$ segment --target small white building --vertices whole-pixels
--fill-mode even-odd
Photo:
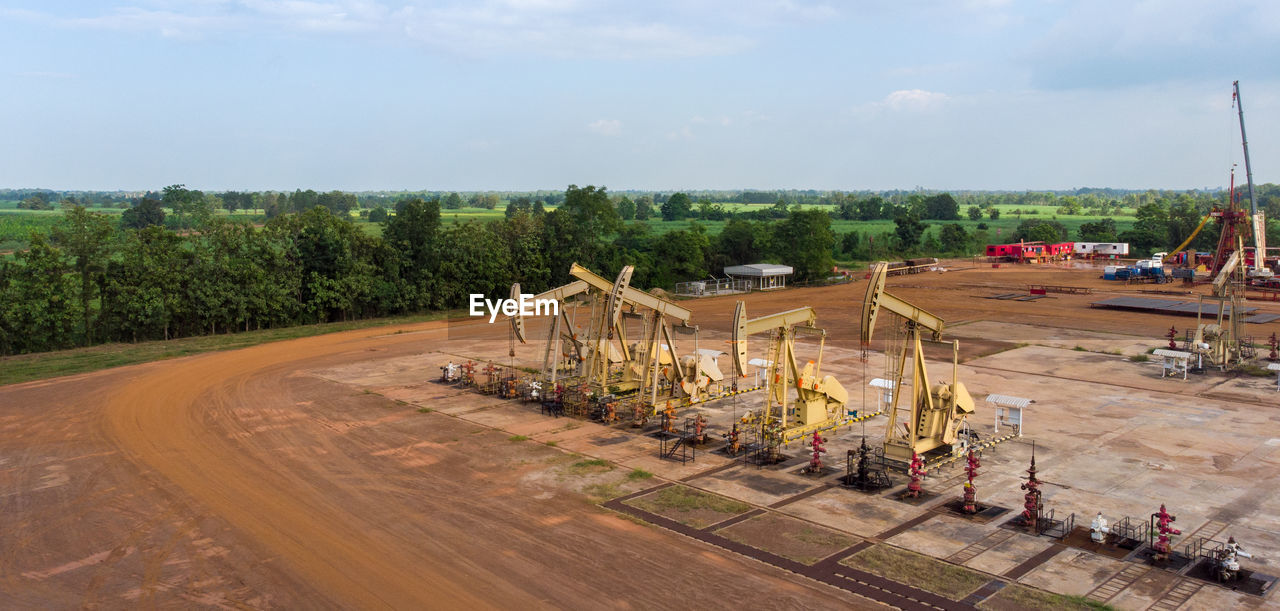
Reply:
[[[785,287],[786,277],[794,273],[793,268],[785,265],[761,263],[726,267],[723,270],[726,275],[738,280],[748,281],[752,290],[771,290]]]
[[[1073,249],[1073,254],[1079,257],[1124,257],[1129,255],[1129,243],[1106,243],[1074,242]]]

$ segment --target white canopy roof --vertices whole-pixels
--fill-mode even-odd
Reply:
[[[988,394],[986,401],[1000,406],[1007,407],[1025,408],[1033,401],[1029,399],[996,394]]]
[[[795,272],[792,267],[786,265],[762,263],[734,266],[730,266],[723,268],[725,274],[731,276],[739,276],[760,277],[789,275]]]

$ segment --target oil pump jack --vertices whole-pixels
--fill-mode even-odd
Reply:
[[[760,426],[768,443],[784,444],[816,432],[833,429],[847,421],[845,406],[849,394],[833,376],[821,376],[820,369],[826,332],[816,325],[816,315],[812,308],[805,307],[748,320],[744,301],[737,301],[732,338],[734,370],[739,377],[744,376],[748,359],[748,337],[768,331],[771,335],[768,389],[765,406],[759,413],[745,419],[747,423]],[[817,361],[808,361],[803,368],[799,366],[795,352],[796,335],[813,335],[819,338]],[[791,400],[791,387],[796,388],[796,398]]]
[[[543,362],[544,380],[553,388],[563,371],[598,394],[634,394],[646,400],[652,414],[660,402],[666,399],[695,398],[706,390],[706,380],[718,380],[723,377],[712,361],[697,353],[697,327],[690,325],[691,312],[676,304],[630,286],[633,266],[624,266],[613,283],[574,262],[569,273],[578,280],[535,296],[533,300],[556,299],[562,303],[571,298],[584,298],[590,303],[592,312],[584,334],[578,334],[566,308],[562,307],[549,326]],[[693,335],[694,353],[681,359],[676,349],[675,331]],[[626,319],[640,319],[643,323],[642,340],[628,342]],[[517,315],[510,319],[516,338],[526,344],[523,316]],[[672,327],[667,317],[675,319],[680,325]]]
[[[958,340],[941,340],[944,323],[942,319],[883,290],[889,268],[886,262],[879,262],[873,267],[863,303],[861,338],[864,349],[870,343],[878,313],[883,309],[902,318],[907,335],[896,363],[891,359],[890,366],[894,371],[889,378],[895,390],[889,407],[884,450],[885,459],[908,465],[915,453],[930,459],[951,455],[955,452],[954,446],[967,417],[975,412],[974,401],[958,378]],[[930,386],[922,347],[924,341],[952,345],[951,381]],[[903,391],[909,349],[912,356],[911,393]],[[910,405],[902,405],[902,394],[910,394]]]

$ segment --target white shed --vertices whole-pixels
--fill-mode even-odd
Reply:
[[[759,290],[771,290],[785,287],[786,277],[794,273],[793,268],[785,265],[762,263],[724,267],[723,272],[734,279],[748,280],[752,289]]]

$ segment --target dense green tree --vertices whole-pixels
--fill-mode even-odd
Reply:
[[[725,219],[728,213],[722,205],[704,199],[699,201],[698,206],[698,218],[703,220],[716,221],[721,221]]]
[[[947,252],[956,253],[965,250],[970,245],[970,237],[966,230],[960,225],[955,223],[948,223],[941,227],[939,238],[942,249]]]
[[[948,193],[942,193],[929,196],[924,198],[923,203],[924,212],[921,216],[924,218],[938,220],[959,220],[959,203]]]
[[[1119,236],[1119,241],[1130,243],[1130,254],[1134,256],[1148,256],[1154,252],[1165,247],[1166,238],[1161,233],[1157,233],[1147,228],[1135,226],[1132,230],[1122,232]]]
[[[621,226],[621,222],[605,188],[592,186],[580,187],[571,184],[566,191],[563,204],[545,215],[543,222],[544,244],[555,244],[554,248],[548,248],[548,262],[551,270],[553,286],[569,281],[568,271],[573,262],[589,267],[594,267],[605,260],[608,248],[603,237],[616,233]]]
[[[387,209],[381,206],[377,206],[369,211],[368,218],[368,222],[381,223],[386,221],[388,217]]]
[[[1142,234],[1144,240],[1154,240],[1158,249],[1169,242],[1169,211],[1159,200],[1152,200],[1140,205],[1135,212],[1134,230]]]
[[[899,247],[903,252],[913,250],[918,246],[927,226],[925,223],[921,222],[919,215],[908,210],[901,210],[894,219],[895,225],[895,233]]]
[[[648,220],[653,214],[653,197],[646,195],[637,198],[634,219],[640,221]]]
[[[104,214],[90,212],[82,206],[77,205],[64,210],[63,216],[53,227],[50,234],[53,243],[63,249],[72,259],[78,280],[77,287],[81,307],[83,339],[85,345],[92,343],[92,303],[98,289],[97,277],[102,273],[104,264],[108,258],[113,229],[111,219]]]
[[[856,220],[858,216],[857,202],[850,199],[843,199],[837,206],[834,216],[842,220]]]
[[[1167,228],[1168,237],[1167,248],[1173,248],[1184,242],[1195,231],[1203,216],[1190,196],[1182,194],[1175,198],[1168,207]]]
[[[710,241],[703,227],[694,222],[690,229],[669,231],[657,237],[653,244],[653,259],[661,262],[653,272],[648,282],[656,286],[671,287],[678,281],[706,278],[709,272],[708,261]]]
[[[861,243],[862,245],[861,235],[856,231],[852,231],[844,234],[841,238],[840,247],[840,253],[848,257],[856,258],[861,251]]]
[[[195,195],[193,191],[186,189],[184,184],[176,184],[163,187],[162,205],[172,211],[177,219],[178,227],[187,227],[187,217],[193,212]]]
[[[982,209],[977,206],[969,206],[967,210],[967,214],[968,218],[972,221],[977,221],[981,219],[983,215],[982,213]]]
[[[792,209],[799,209],[799,205],[791,208],[785,200],[780,199],[772,205],[768,211],[768,216],[776,219],[786,218]]]
[[[143,198],[137,206],[127,209],[121,214],[120,225],[123,228],[141,229],[150,226],[164,226],[165,214],[160,202],[151,198]]]
[[[1110,243],[1118,241],[1118,238],[1115,221],[1109,217],[1096,222],[1084,223],[1078,228],[1079,241],[1084,242],[1103,242]]]
[[[716,240],[716,252],[722,257],[716,261],[718,267],[764,262],[765,256],[770,250],[766,232],[762,225],[748,220],[734,219],[728,221]]]
[[[39,233],[33,234],[26,250],[15,252],[16,265],[8,266],[6,290],[0,291],[0,307],[5,317],[3,324],[9,351],[17,353],[51,350],[70,346],[75,342],[77,322],[76,291],[68,280],[68,273],[72,271],[65,254]]]
[[[504,212],[504,217],[510,219],[521,213],[532,214],[533,210],[533,205],[530,198],[526,196],[519,196],[509,200]]]
[[[123,243],[120,258],[111,262],[106,270],[102,299],[102,319],[108,335],[112,339],[132,341],[171,338],[174,324],[180,322],[185,314],[185,286],[195,279],[191,273],[192,253],[183,248],[183,238],[158,226],[148,226],[130,234]]]
[[[618,200],[616,208],[617,207],[619,218],[624,221],[627,221],[635,219],[636,211],[636,206],[635,202],[625,195]]]
[[[569,213],[572,218],[583,225],[584,230],[593,232],[600,236],[616,232],[621,226],[621,220],[607,193],[606,187],[597,187],[590,185],[583,187],[571,185],[566,189],[564,201],[558,209]]]
[[[988,218],[991,220],[998,220],[1000,217],[1000,212],[998,208],[992,207],[988,211]]]
[[[501,243],[507,247],[506,260],[509,266],[506,275],[511,281],[520,283],[522,292],[535,293],[551,288],[550,283],[551,272],[546,251],[541,240],[543,233],[541,218],[533,216],[527,212],[520,212],[494,227]]]
[[[1061,222],[1038,219],[1029,219],[1020,222],[1012,237],[1012,241],[1042,241],[1048,243],[1056,243],[1068,240],[1068,230]]]
[[[440,202],[415,199],[399,201],[396,215],[388,218],[383,229],[383,239],[396,255],[395,259],[388,267],[392,282],[400,287],[405,304],[411,309],[418,310],[443,306],[434,291],[442,256],[447,256],[440,248],[438,242],[441,223]]]
[[[831,226],[831,219],[826,211],[817,209],[805,210],[796,209],[791,211],[786,221],[777,227],[777,256],[785,263],[794,268],[796,279],[800,281],[822,279],[828,275],[833,265],[832,251],[836,238]]]
[[[481,293],[487,296],[508,296],[513,279],[511,275],[513,267],[509,259],[510,251],[506,249],[493,249],[492,245],[498,243],[500,236],[493,231],[492,225],[470,221],[453,225],[441,232],[441,251],[448,254],[440,261],[440,274],[445,279],[437,284],[438,298],[446,307],[456,307],[466,304],[470,293]]]
[[[450,192],[444,199],[442,203],[444,209],[460,209],[464,207],[464,201],[460,195],[455,192]]]
[[[357,209],[359,206],[358,198],[352,193],[347,193],[335,190],[317,195],[316,204],[329,210],[332,214],[344,217],[348,215],[350,210]]]
[[[662,217],[664,221],[680,220],[689,217],[692,212],[692,203],[688,195],[682,192],[677,192],[669,197],[661,206]]]
[[[859,220],[866,221],[882,218],[891,218],[891,216],[882,216],[885,210],[886,201],[877,196],[867,198],[857,201],[857,217]]]
[[[55,208],[44,193],[37,193],[27,197],[20,201],[17,207],[20,209],[37,210],[51,210]]]

